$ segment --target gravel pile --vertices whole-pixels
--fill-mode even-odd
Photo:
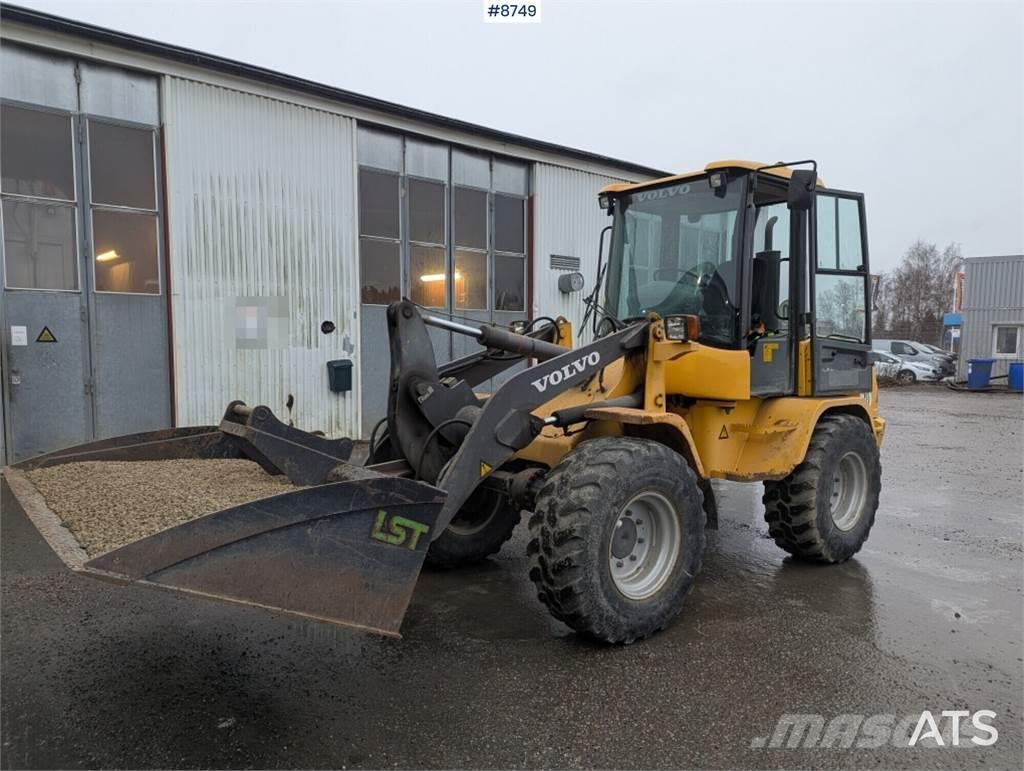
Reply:
[[[285,477],[269,475],[254,462],[234,459],[180,460],[126,462],[81,462],[28,471],[27,475],[49,506],[63,521],[90,557],[100,554],[181,523],[218,510],[296,489]]]

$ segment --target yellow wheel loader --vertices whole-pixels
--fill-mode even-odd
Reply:
[[[649,636],[676,619],[701,567],[706,527],[718,518],[710,479],[763,483],[767,528],[778,545],[796,559],[841,563],[862,548],[874,521],[880,486],[879,447],[884,433],[870,355],[869,270],[863,196],[824,187],[813,160],[768,166],[726,160],[697,172],[636,184],[609,185],[598,200],[610,217],[608,257],[600,261],[582,331],[589,342],[572,348],[573,331],[565,319],[538,319],[515,330],[437,317],[406,300],[391,305],[387,314],[391,359],[388,412],[374,432],[365,465],[349,463],[352,441],[310,434],[279,422],[267,408],[231,403],[220,426],[177,429],[105,440],[35,458],[4,470],[4,502],[22,508],[67,564],[84,574],[251,605],[396,635],[424,560],[446,568],[475,562],[500,549],[525,512],[529,522],[530,576],[549,612],[585,636],[622,644]],[[102,554],[85,554],[31,482],[32,470],[69,463],[176,459],[244,458],[295,483],[297,489],[197,517]],[[437,367],[427,326],[470,336],[480,343],[479,352]],[[488,395],[473,390],[500,375],[505,381]]]

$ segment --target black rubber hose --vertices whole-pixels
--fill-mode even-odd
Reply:
[[[469,421],[461,418],[451,418],[443,421],[433,428],[426,438],[420,450],[417,461],[414,465],[414,479],[421,480],[421,467],[428,448],[432,440],[439,432],[442,429],[449,425],[459,423],[471,428],[473,424]]]
[[[378,430],[383,424],[387,422],[387,417],[385,416],[378,421],[374,426],[371,432],[369,443],[369,451],[363,466],[371,464],[376,451],[376,438]]]

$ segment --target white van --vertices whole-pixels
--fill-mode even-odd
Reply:
[[[924,363],[937,369],[940,373],[940,377],[954,374],[956,361],[946,354],[935,353],[930,346],[919,342],[903,339],[899,340],[875,339],[873,343],[873,350],[886,352],[906,362],[913,362]]]

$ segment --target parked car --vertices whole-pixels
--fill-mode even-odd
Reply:
[[[943,377],[940,368],[931,362],[902,359],[886,351],[872,350],[869,359],[873,363],[878,377],[885,377],[893,379],[902,384],[910,384],[920,381],[937,381]]]
[[[952,375],[955,371],[955,357],[944,352],[936,353],[933,346],[910,340],[899,340],[878,339],[874,340],[874,349],[893,355],[906,362],[912,361],[926,363],[938,369],[942,376]]]
[[[928,344],[924,344],[924,347],[936,355],[940,356],[949,361],[951,365],[955,365],[957,358],[957,354],[946,350],[938,346]]]

